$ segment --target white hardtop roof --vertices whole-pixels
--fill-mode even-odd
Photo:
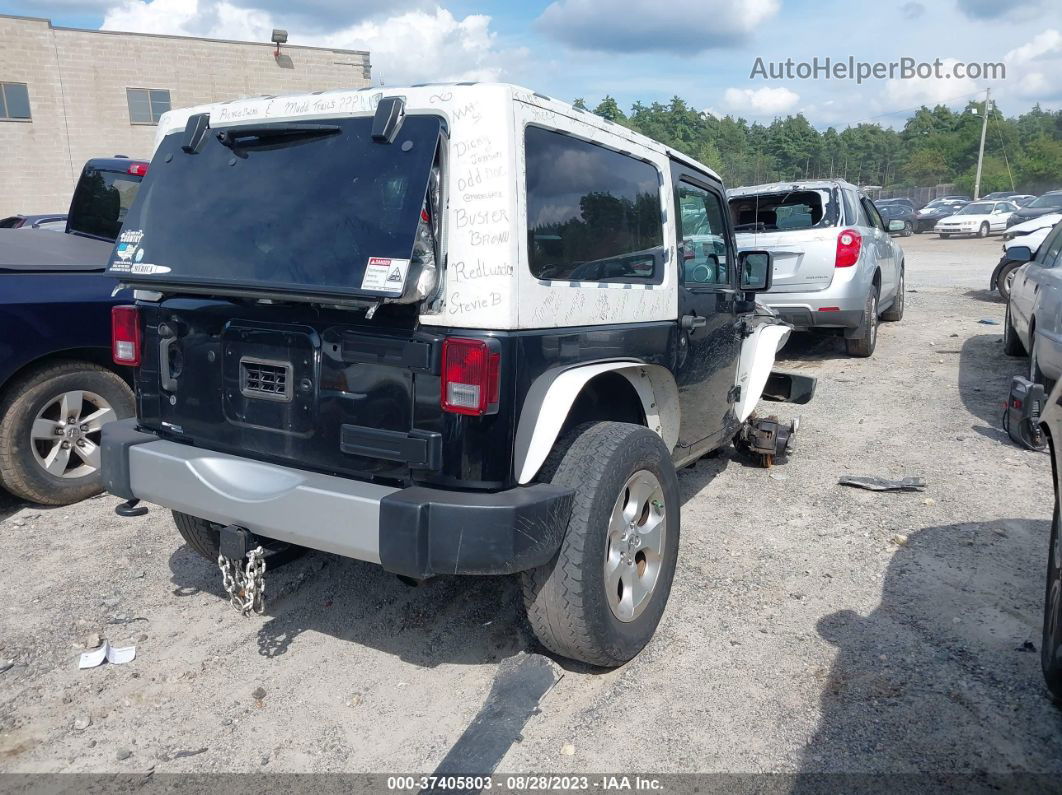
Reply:
[[[744,186],[728,190],[728,197],[737,197],[749,195],[783,193],[789,191],[825,189],[840,187],[858,190],[856,186],[842,179],[818,179],[814,180],[797,180],[785,182],[779,182],[750,186]]]
[[[512,84],[463,82],[422,84],[407,86],[379,86],[356,89],[343,89],[272,96],[253,96],[169,111],[160,119],[156,142],[162,137],[184,127],[189,116],[201,113],[211,113],[211,127],[235,126],[270,118],[323,118],[367,113],[375,104],[366,100],[371,97],[402,96],[410,107],[426,110],[436,104],[441,91],[453,90],[475,94],[497,94],[499,89],[508,93],[510,99],[527,103],[580,121],[623,138],[635,144],[672,158],[720,180],[719,175],[711,168],[657,141],[588,111],[576,108],[570,104]]]

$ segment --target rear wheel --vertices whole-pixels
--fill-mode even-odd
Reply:
[[[172,511],[173,520],[181,536],[192,550],[210,562],[217,563],[220,549],[220,535],[221,525],[196,517],[176,511]],[[283,561],[289,561],[306,553],[306,548],[278,541],[264,539],[263,547],[266,553],[266,562],[275,565]]]
[[[978,233],[978,238],[985,238],[989,236],[990,232],[990,226],[988,222],[983,222],[979,228]]]
[[[1025,349],[1013,326],[1011,315],[1010,306],[1008,302],[1005,316],[1003,337],[1004,353],[1009,356],[1020,357],[1026,354]]]
[[[1018,262],[1007,262],[1000,271],[996,280],[996,289],[1004,300],[1009,300],[1013,281],[1017,271],[1024,263]]]
[[[53,505],[69,504],[98,493],[103,487],[100,465],[101,427],[108,422],[132,416],[135,410],[133,395],[124,381],[116,374],[100,366],[80,361],[61,361],[30,371],[13,383],[0,403],[0,481],[12,494],[32,502]]]
[[[1059,535],[1060,512],[1057,497],[1050,539],[1049,556],[1045,596],[1044,615],[1041,650],[1041,659],[1043,674],[1048,689],[1055,701],[1062,701],[1062,552]]]
[[[581,425],[560,442],[543,470],[551,483],[574,489],[572,511],[561,547],[551,562],[522,574],[523,595],[529,623],[542,644],[555,653],[597,666],[614,667],[631,660],[650,640],[660,620],[670,592],[678,554],[680,520],[677,478],[670,455],[657,435],[643,426],[610,421]]]
[[[905,304],[905,270],[901,267],[897,289],[897,293],[891,307],[881,314],[881,319],[888,322],[897,322],[903,319]]]
[[[878,324],[878,295],[877,288],[873,287],[867,297],[864,310],[863,327],[861,337],[845,339],[847,354],[857,357],[866,358],[872,355],[876,347]]]

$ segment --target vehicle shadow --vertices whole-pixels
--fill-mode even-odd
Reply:
[[[781,364],[784,370],[786,365],[792,366],[802,362],[810,362],[848,356],[843,336],[830,334],[807,332],[793,332],[782,349],[776,356],[776,363]]]
[[[24,501],[12,495],[2,488],[0,488],[0,522],[8,518],[27,504]]]
[[[387,652],[413,664],[431,668],[443,664],[480,664],[496,662],[523,652],[553,656],[539,645],[526,622],[518,577],[438,577],[412,587],[376,565],[312,550],[306,555],[267,573],[266,610],[257,641],[260,655],[272,658],[287,654],[302,633],[310,631]],[[204,592],[218,599],[217,610],[229,610],[218,567],[183,544],[169,558],[174,598],[187,598]],[[684,504],[704,489],[738,454],[729,448],[679,472],[680,498]],[[564,670],[582,673],[600,673],[600,669],[554,657]]]
[[[815,775],[843,773],[930,775],[955,788],[957,775],[1062,773],[1062,713],[1050,702],[1042,685],[1039,655],[1041,614],[1050,522],[1018,519],[928,527],[911,534],[889,562],[879,605],[866,616],[845,609],[820,618],[817,633],[838,650],[829,672],[821,670],[821,714],[816,732],[805,747],[800,771],[811,776],[796,791],[817,791],[812,783]],[[925,779],[918,779],[917,792],[927,789]]]
[[[964,295],[965,297],[984,302],[1002,305],[1006,303],[997,291],[985,289],[973,289],[965,291]]]
[[[983,334],[967,338],[960,350],[958,385],[959,394],[964,408],[980,422],[971,426],[976,433],[998,441],[1009,442],[1009,438],[1002,428],[1002,413],[1009,391],[1010,382],[1013,376],[1026,373],[1028,366],[1026,359],[1006,356],[1003,351],[1001,330],[999,333]]]

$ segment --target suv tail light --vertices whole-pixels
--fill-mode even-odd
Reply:
[[[112,308],[112,354],[113,360],[117,365],[139,366],[141,362],[141,336],[139,310],[134,306],[117,306]]]
[[[127,173],[129,174],[143,177],[148,173],[149,164],[145,162],[134,162],[128,166]]]
[[[442,358],[441,407],[448,412],[470,415],[482,415],[496,409],[499,401],[500,354],[491,348],[486,340],[458,338],[448,338],[443,341]]]
[[[848,267],[854,265],[858,261],[860,253],[862,239],[860,233],[853,229],[845,229],[839,233],[837,243],[835,263],[835,267]]]

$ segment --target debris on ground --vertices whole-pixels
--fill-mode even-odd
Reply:
[[[977,322],[984,325],[1000,325],[1000,321],[990,318],[982,318]]]
[[[898,480],[890,480],[874,476],[844,476],[839,479],[839,484],[875,491],[921,491],[927,486],[924,478],[917,476],[908,476]]]
[[[106,661],[112,664],[118,665],[130,662],[135,658],[135,647],[113,647],[105,638],[98,648],[81,654],[78,667],[84,669],[97,667]]]

